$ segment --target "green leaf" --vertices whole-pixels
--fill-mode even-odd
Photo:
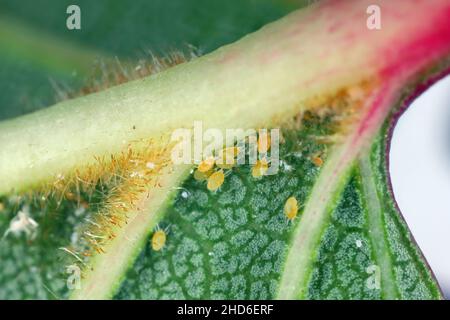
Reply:
[[[104,92],[63,102],[35,114],[0,123],[0,148],[6,156],[0,159],[0,192],[7,194],[1,200],[0,232],[5,235],[0,244],[0,298],[129,298],[327,299],[442,299],[438,286],[396,207],[389,185],[386,162],[390,128],[403,102],[419,86],[448,69],[450,31],[446,23],[450,10],[444,2],[422,3],[423,10],[415,11],[403,4],[384,1],[385,9],[416,15],[414,19],[395,19],[388,15],[386,37],[364,31],[351,35],[347,14],[355,13],[357,22],[364,22],[365,2],[329,2],[331,9],[324,3],[291,15],[233,44],[204,57],[154,76],[116,87]],[[227,170],[224,184],[214,193],[188,173],[190,168],[162,169],[145,181],[130,187],[130,170],[127,165],[114,169],[101,161],[146,159],[137,141],[162,136],[174,128],[188,126],[196,119],[203,120],[206,127],[282,127],[284,139],[280,149],[281,169],[278,174],[255,179],[248,164]],[[25,34],[33,28],[18,25],[0,43],[7,50],[2,58],[9,63],[11,74],[20,69],[13,57],[18,54],[25,58],[30,40],[38,52],[29,62],[34,81],[40,81],[49,71],[61,79],[80,83],[69,74],[73,68],[89,70],[87,59],[74,60],[66,65],[59,64],[78,42],[87,42],[77,49],[80,57],[91,57],[98,52],[107,52],[104,59],[117,54],[130,56],[143,33],[139,18],[142,11],[158,10],[159,2],[139,6],[133,17],[140,29],[137,39],[131,36],[136,30],[129,30],[123,3],[114,5],[109,13],[97,13],[104,26],[93,33],[67,34],[54,26],[63,22],[62,17],[46,20],[31,10],[19,8],[12,1],[6,3],[6,12],[40,25],[47,31],[45,44],[34,43],[31,37],[16,38],[10,34]],[[187,2],[173,2],[174,8],[164,14],[180,13],[180,22],[172,18],[155,46],[160,48],[182,39],[208,51],[218,47],[222,40],[208,38],[208,32],[221,25],[243,25],[225,35],[223,41],[233,40],[259,27],[287,8],[268,14],[270,8],[281,8],[268,0],[262,15],[257,11],[254,21],[238,18],[246,7],[208,2],[225,20],[201,19],[191,12]],[[77,169],[89,171],[93,158],[100,162],[105,175],[99,175],[90,191],[85,190]],[[74,263],[83,268],[82,289],[69,291],[67,267]],[[36,237],[15,231],[18,210],[29,212],[25,226],[33,231],[38,226]],[[155,251],[149,246],[158,224],[168,234],[163,250]],[[283,210],[289,197],[296,197],[300,210],[294,221],[289,221]],[[113,204],[124,205],[125,223],[117,223]],[[198,20],[206,25],[191,34],[184,26]],[[99,246],[90,246],[85,239],[104,239],[107,234],[115,234]],[[113,26],[125,31],[118,36],[130,46],[118,46]],[[61,49],[54,58],[41,54],[52,47]],[[75,186],[61,184],[65,174],[77,182]],[[152,141],[152,147],[165,149],[165,141]],[[415,36],[404,39],[404,30],[416,30]],[[19,112],[5,108],[4,117],[11,117]],[[66,36],[73,42],[66,47],[59,41]],[[339,13],[328,19],[322,19],[332,9]],[[38,94],[49,100],[49,91],[45,88]],[[7,103],[14,106],[19,90]],[[54,12],[55,18],[64,5],[59,3]],[[316,57],[326,55],[329,59],[323,62]],[[107,202],[117,194],[119,202]],[[6,72],[0,83],[9,81]],[[91,7],[101,11],[102,4]]]
[[[31,2],[21,2],[6,0],[0,3],[0,87],[5,94],[0,94],[0,120],[9,119],[44,108],[60,99],[58,91],[77,91],[89,77],[93,75],[99,59],[103,61],[117,56],[122,60],[148,58],[148,49],[162,55],[166,50],[185,49],[187,44],[195,46],[204,54],[224,44],[235,41],[241,37],[282,16],[297,6],[270,0],[201,1],[195,0],[155,1],[137,0],[131,5],[125,1],[76,1],[82,10],[82,30],[76,33],[65,29],[66,9],[73,1],[40,0]],[[81,211],[79,204],[64,200],[60,206],[56,203],[59,199],[30,202],[29,197],[4,196],[0,198],[0,205],[6,207],[0,213],[0,236],[4,235],[19,210],[29,205],[31,216],[39,225],[40,231],[32,242],[24,235],[17,237],[10,235],[0,241],[0,299],[60,299],[68,297],[67,280],[70,275],[67,271],[72,262],[60,248],[70,248],[76,241],[86,222],[98,208],[99,194],[89,199],[90,207]],[[45,14],[41,11],[36,7],[45,8]]]
[[[277,297],[283,273],[294,272],[286,267],[286,257],[293,242],[293,232],[296,226],[301,223],[301,207],[299,217],[293,222],[288,221],[283,211],[286,200],[294,195],[301,205],[307,202],[320,170],[312,162],[308,155],[327,149],[314,141],[326,123],[322,122],[315,125],[305,122],[302,130],[285,134],[288,138],[281,150],[282,169],[277,175],[264,177],[260,180],[252,177],[250,165],[233,169],[220,190],[214,194],[207,190],[204,182],[196,181],[192,176],[182,185],[172,207],[168,209],[158,226],[169,231],[166,245],[162,251],[153,251],[150,244],[152,234],[127,276],[116,296],[119,299],[272,299]],[[441,294],[417,247],[413,242],[405,223],[396,208],[391,193],[387,188],[385,161],[386,157],[383,143],[384,129],[370,152],[355,163],[341,190],[331,204],[326,220],[323,224],[320,239],[313,251],[314,256],[310,274],[303,288],[304,298],[313,299],[432,299],[441,298]]]

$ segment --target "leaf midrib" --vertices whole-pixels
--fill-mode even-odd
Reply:
[[[390,254],[390,249],[385,236],[386,231],[384,227],[380,199],[377,194],[374,176],[375,173],[372,169],[370,159],[370,151],[367,152],[359,158],[359,170],[361,175],[362,185],[362,190],[364,195],[363,199],[367,213],[368,228],[369,230],[368,234],[374,251],[374,257],[377,264],[380,268],[381,286],[382,297],[390,300],[398,298],[398,291],[395,284],[396,283],[393,270],[392,260]]]

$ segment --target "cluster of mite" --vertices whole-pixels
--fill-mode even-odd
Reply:
[[[33,197],[43,203],[55,199],[58,204],[64,200],[73,202],[84,211],[96,211],[95,215],[85,219],[87,223],[80,232],[80,239],[76,247],[72,246],[61,247],[60,249],[71,256],[79,264],[83,267],[87,267],[86,259],[94,253],[105,253],[104,246],[106,242],[115,238],[115,228],[120,227],[127,223],[129,212],[137,208],[140,197],[148,190],[148,186],[161,187],[158,177],[160,172],[167,167],[171,171],[170,158],[170,144],[163,148],[157,149],[150,147],[158,143],[152,140],[147,142],[139,141],[144,145],[137,149],[146,151],[139,152],[129,145],[127,150],[108,159],[96,157],[95,163],[76,170],[71,174],[66,175],[58,174],[52,182],[43,186],[41,191],[34,191]],[[206,189],[211,192],[219,192],[226,178],[237,165],[237,157],[239,153],[239,146],[224,147],[214,156],[209,156],[198,164],[192,173],[195,180],[206,183]],[[155,251],[161,251],[167,242],[168,230],[157,227],[152,236],[150,242],[151,248]],[[37,224],[25,210],[18,220],[12,221],[10,232],[21,231],[24,227],[26,231]],[[259,158],[250,170],[253,178],[260,179],[265,175],[270,165],[269,157],[264,156]],[[257,150],[259,154],[267,155],[271,146],[271,138],[268,132],[259,133],[257,141]],[[297,215],[299,205],[295,197],[291,197],[285,202],[284,213],[288,221],[293,221]],[[91,207],[91,199],[84,199],[82,195],[90,195],[98,191],[100,185],[103,199],[99,208]],[[318,166],[322,166],[323,160],[318,156],[312,156],[311,161]],[[4,209],[0,202],[0,211]]]
[[[321,120],[331,115],[332,119],[329,124],[332,128],[332,134],[327,136],[319,136],[315,137],[315,141],[319,144],[331,144],[336,143],[339,139],[357,118],[358,114],[357,110],[361,109],[364,100],[367,96],[371,89],[371,82],[364,82],[349,88],[340,90],[334,95],[330,97],[315,97],[309,101],[304,102],[313,110],[317,110],[314,114]],[[226,175],[236,164],[236,157],[239,152],[239,147],[233,146],[220,150],[217,156],[210,156],[203,160],[198,166],[194,172],[194,178],[198,181],[206,181],[206,186],[209,191],[214,192],[220,189],[225,180]],[[283,211],[285,216],[288,221],[292,221],[297,217],[299,209],[299,204],[297,199],[293,195],[286,200]],[[167,230],[163,230],[158,227],[151,237],[150,243],[153,251],[159,251],[164,248],[167,238]],[[256,161],[252,167],[251,172],[253,178],[258,179],[263,177],[268,170],[270,165],[269,161],[264,157]],[[271,143],[270,134],[260,132],[257,142],[257,146],[259,154],[265,154],[269,151]],[[298,115],[294,120],[295,124],[295,129],[299,130],[302,122],[310,120],[313,116],[311,112],[307,112]],[[322,155],[318,153],[310,157],[311,162],[317,167],[321,167],[324,162]]]
[[[126,150],[109,158],[96,158],[94,163],[65,176],[57,175],[50,185],[43,186],[43,193],[34,191],[34,197],[38,193],[43,202],[48,199],[58,199],[58,204],[64,200],[76,202],[85,209],[92,209],[92,214],[80,232],[80,239],[77,244],[59,248],[72,257],[72,262],[80,266],[82,270],[89,267],[88,259],[95,253],[102,254],[106,243],[116,237],[115,232],[128,221],[129,215],[134,211],[139,211],[139,202],[149,191],[149,185],[156,188],[161,187],[160,177],[163,170],[170,172],[173,168],[170,158],[172,145],[153,140],[133,141]],[[238,164],[239,146],[223,147],[215,154],[205,158],[193,169],[192,175],[195,180],[205,184],[205,188],[210,192],[219,192],[227,177]],[[271,166],[269,154],[271,146],[271,137],[268,132],[260,131],[257,137],[256,146],[258,153],[265,156],[260,157],[251,167],[250,174],[256,180],[262,179]],[[169,236],[168,228],[162,229],[157,226],[150,238],[149,245],[153,251],[158,252],[164,249]],[[301,204],[293,195],[285,200],[283,214],[288,222],[294,221],[298,215]],[[90,207],[92,202],[88,199],[82,199],[82,194],[93,194],[99,185],[106,188],[99,208]],[[307,112],[298,116],[298,122],[293,131],[297,132],[304,123],[327,117],[314,112]],[[330,135],[322,134],[309,137],[319,144],[335,144],[338,130],[333,128]],[[323,154],[319,152],[308,155],[309,160],[317,167],[324,165]],[[20,224],[24,221],[32,228],[35,224],[30,217],[21,217]],[[334,121],[330,121],[330,125],[335,125],[340,121]],[[279,142],[284,143],[284,139],[281,134]],[[154,148],[159,145],[164,147]]]
[[[238,146],[224,147],[215,155],[210,155],[200,162],[193,172],[194,179],[200,182],[206,182],[206,188],[211,192],[215,192],[219,191],[225,180],[225,178],[238,163],[237,159],[240,149]],[[157,227],[150,240],[151,248],[155,251],[159,251],[163,249],[167,241],[168,230]],[[269,169],[270,163],[266,156],[261,156],[251,168],[251,174],[253,178],[260,179],[266,174]],[[292,221],[297,217],[299,209],[299,204],[297,199],[293,195],[286,200],[283,211],[285,216],[288,221]],[[271,143],[271,138],[268,132],[263,131],[259,133],[257,141],[257,150],[260,155],[266,155],[270,151]],[[318,167],[322,166],[323,162],[322,158],[318,155],[311,156],[311,161]]]
[[[171,145],[152,140],[146,141],[142,140],[129,144],[126,150],[115,156],[111,155],[109,159],[97,157],[94,163],[65,176],[60,174],[48,185],[43,186],[42,192],[34,192],[44,202],[49,199],[58,199],[58,204],[64,200],[76,202],[85,209],[91,209],[97,213],[86,219],[87,223],[80,232],[80,239],[76,246],[67,246],[60,249],[74,258],[74,262],[84,267],[89,267],[86,260],[95,253],[105,253],[105,244],[116,237],[115,230],[126,224],[130,213],[138,208],[139,201],[144,193],[148,193],[148,186],[161,187],[159,179],[160,173],[166,168],[172,170],[170,155]],[[219,192],[227,177],[238,164],[237,157],[240,150],[238,146],[223,147],[214,155],[207,157],[196,166],[192,173],[195,180],[205,183],[206,189],[210,192]],[[271,165],[268,156],[271,146],[271,138],[268,132],[260,131],[257,138],[256,145],[258,153],[267,156],[260,157],[252,166],[250,172],[254,180],[263,178]],[[161,251],[165,246],[169,231],[157,227],[150,238],[150,246],[155,251]],[[295,197],[291,196],[286,200],[283,211],[287,221],[292,221],[297,217],[300,205]],[[100,184],[106,190],[99,208],[90,208],[92,202],[82,198],[82,194],[93,194]],[[321,154],[313,154],[309,159],[316,166],[320,168],[323,164],[323,159]],[[155,149],[154,145],[165,145],[165,148]],[[301,116],[304,120],[308,120],[308,113]],[[33,222],[30,216],[27,221]],[[281,135],[282,144],[284,139]]]
[[[93,219],[89,220],[86,230],[82,231],[81,245],[77,247],[65,247],[61,249],[75,258],[76,262],[86,267],[85,259],[95,253],[104,253],[104,243],[116,237],[114,230],[127,223],[129,212],[139,210],[139,201],[148,190],[148,186],[160,187],[159,175],[166,167],[170,168],[170,145],[156,150],[153,145],[162,145],[151,141],[139,141],[138,144],[149,144],[138,147],[129,145],[127,150],[109,159],[97,158],[94,164],[75,171],[69,176],[57,175],[51,185],[43,186],[43,193],[35,192],[42,201],[52,198],[57,199],[59,204],[63,199],[75,202],[87,209],[91,203],[81,198],[81,194],[91,194],[99,185],[105,186],[107,191],[99,209]],[[116,60],[116,66],[111,73],[111,67],[101,67],[102,79],[83,88],[80,92],[65,93],[64,99],[100,91],[112,86],[153,74],[196,57],[192,49],[189,57],[179,51],[160,59],[151,54],[151,60],[145,59],[132,69]],[[323,97],[303,102],[307,109],[322,118],[328,113],[334,114],[334,124],[340,127],[332,131],[343,131],[354,118],[355,110],[359,108],[371,87],[370,83],[363,83],[350,89],[345,89],[330,97]],[[199,163],[193,172],[193,176],[197,181],[206,182],[206,188],[211,192],[219,192],[227,176],[237,164],[236,158],[239,153],[239,146],[224,147],[217,155],[208,157]],[[150,246],[155,251],[161,251],[166,243],[168,232],[157,227],[150,238]],[[254,179],[261,179],[270,168],[270,161],[263,156],[252,165],[251,174]],[[292,196],[285,201],[284,214],[288,221],[292,221],[298,216],[299,204],[297,199]],[[257,143],[257,149],[260,154],[266,154],[270,151],[271,139],[269,133],[259,133]],[[329,137],[318,136],[316,142],[325,144],[334,143],[338,133]],[[309,158],[317,168],[323,165],[322,154],[315,154]],[[299,130],[302,120],[307,120],[308,112],[297,117]],[[141,153],[134,150],[146,150]],[[33,222],[29,216],[27,221]],[[3,207],[0,202],[0,212]]]

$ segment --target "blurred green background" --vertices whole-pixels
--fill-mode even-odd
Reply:
[[[122,60],[132,60],[145,57],[149,49],[159,55],[174,49],[185,49],[190,45],[195,46],[202,54],[207,53],[225,44],[230,43],[272,21],[305,4],[308,0],[136,0],[132,1],[118,0],[21,0],[1,0],[0,8],[0,120],[14,117],[53,104],[56,100],[56,87],[65,90],[77,90],[92,72],[96,61],[117,57]],[[71,4],[77,4],[81,10],[81,30],[68,30],[66,26],[67,8]]]

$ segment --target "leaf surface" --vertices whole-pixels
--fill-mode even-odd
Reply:
[[[69,294],[76,298],[218,298],[237,299],[270,298],[293,299],[441,299],[439,288],[398,211],[390,189],[386,164],[390,130],[398,112],[417,87],[448,70],[450,30],[447,23],[450,8],[443,1],[419,2],[423,9],[413,13],[406,5],[385,2],[388,27],[385,37],[370,34],[370,46],[363,46],[367,31],[353,34],[345,15],[354,12],[357,22],[366,21],[360,15],[364,2],[349,8],[348,2],[328,1],[290,16],[230,46],[202,58],[159,75],[117,87],[105,92],[65,102],[42,112],[1,124],[3,150],[9,150],[15,160],[4,158],[0,172],[2,191],[15,186],[25,189],[51,179],[51,175],[69,172],[77,162],[84,164],[91,155],[116,155],[122,152],[116,141],[157,135],[177,125],[182,126],[199,116],[207,125],[281,126],[284,138],[281,148],[281,165],[279,174],[256,179],[251,176],[252,167],[246,164],[227,171],[225,182],[217,192],[210,192],[203,183],[190,176],[181,183],[189,169],[164,172],[162,186],[138,192],[138,205],[127,211],[131,216],[127,223],[111,228],[117,235],[87,262],[81,291],[67,292],[63,273],[68,263],[56,253],[62,250],[85,264],[71,249],[91,216],[105,209],[91,197],[116,190],[126,179],[104,186],[87,195],[89,209],[80,216],[78,203],[65,200],[43,206],[36,194],[28,201],[5,196],[2,229],[5,234],[16,211],[29,205],[40,228],[36,239],[5,237],[0,245],[2,260],[8,266],[0,275],[4,297],[66,298]],[[163,251],[152,250],[149,243],[158,225],[169,233]],[[300,210],[296,219],[288,222],[283,209],[289,197],[296,197]],[[127,120],[108,131],[98,127],[114,116],[115,112]],[[52,162],[36,158],[36,167],[27,165],[31,153],[51,154]],[[34,285],[15,290],[30,277],[26,269],[39,270],[40,275],[32,274]],[[73,135],[87,118],[86,127],[88,140]],[[51,127],[57,134],[47,140],[44,132],[35,132],[37,128]],[[394,20],[395,13],[416,14],[415,19]],[[31,149],[13,149],[8,137],[17,136],[18,145]],[[149,118],[169,121],[155,121],[154,127],[140,126]],[[405,29],[417,31],[414,37],[403,39]],[[29,257],[25,265],[15,268],[23,254]],[[67,148],[60,143],[66,136],[74,137]],[[199,83],[203,84],[195,97],[192,89]],[[5,169],[8,162],[21,176]],[[106,41],[99,46],[102,51],[112,45]],[[141,131],[127,132],[130,123]],[[330,19],[326,18],[336,9],[340,14]],[[323,63],[315,60],[320,55],[328,57]],[[185,109],[178,108],[184,96]],[[329,51],[330,40],[337,46]],[[427,21],[436,23],[436,28],[431,28]],[[262,39],[267,40],[268,46],[261,46]],[[391,47],[391,41],[396,41],[395,51]],[[347,55],[353,58],[341,64]],[[128,110],[119,107],[127,102]],[[53,117],[61,121],[54,126]],[[32,136],[36,145],[28,143]],[[206,42],[210,49],[216,45]]]

